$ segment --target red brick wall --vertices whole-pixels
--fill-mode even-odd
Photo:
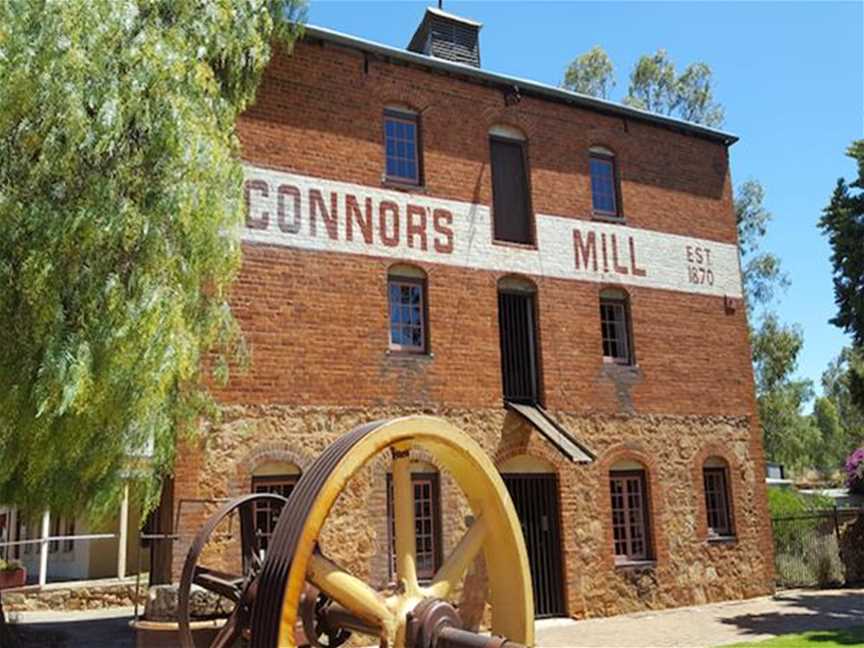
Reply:
[[[490,204],[488,128],[502,122],[521,128],[528,136],[533,210],[584,220],[591,212],[587,150],[598,143],[615,151],[620,169],[623,211],[628,225],[734,243],[736,238],[726,151],[722,145],[671,130],[527,97],[516,106],[505,108],[501,91],[416,69],[370,60],[366,73],[362,54],[330,45],[300,43],[292,56],[277,55],[264,77],[257,102],[241,119],[239,129],[243,158],[257,165],[377,187],[383,186],[382,110],[386,102],[406,102],[422,113],[425,191],[430,196]],[[461,406],[487,406],[501,401],[495,273],[427,264],[432,358],[406,358],[387,354],[386,260],[245,244],[243,271],[234,292],[235,309],[253,353],[251,368],[219,395],[225,402],[365,405],[386,402],[418,404],[440,402]],[[728,314],[721,298],[643,288],[631,288],[634,341],[640,371],[618,380],[602,365],[597,284],[537,278],[540,337],[546,404],[551,408],[579,412],[627,412],[695,414],[745,414],[753,411],[752,382],[744,310]]]
[[[520,452],[546,457],[559,471],[568,612],[579,617],[764,594],[772,588],[771,540],[766,508],[761,437],[756,415],[744,308],[727,312],[723,298],[646,288],[629,287],[637,370],[605,366],[602,360],[598,300],[601,284],[536,277],[544,400],[566,427],[598,454],[598,462],[587,467],[570,465],[533,431],[502,424],[497,291],[498,273],[427,263],[431,356],[400,356],[388,352],[387,271],[392,259],[245,244],[242,274],[233,291],[232,304],[252,353],[251,365],[217,393],[228,419],[208,434],[217,440],[209,452],[187,447],[176,464],[176,497],[221,497],[243,493],[249,480],[246,459],[278,442],[315,457],[329,441],[364,420],[427,411],[452,419],[500,460]],[[527,136],[534,211],[582,220],[591,218],[588,147],[598,144],[614,150],[620,171],[622,204],[628,226],[735,244],[736,234],[726,150],[722,145],[659,127],[526,97],[516,106],[506,108],[500,90],[377,60],[338,47],[301,42],[292,57],[277,56],[266,71],[256,104],[240,119],[239,130],[243,159],[256,165],[378,188],[383,186],[382,110],[388,102],[408,103],[422,114],[426,196],[490,205],[488,130],[495,123],[516,126]],[[648,467],[658,562],[651,587],[612,566],[607,469],[628,448]],[[708,452],[729,460],[739,543],[714,547],[705,540],[701,467]],[[181,521],[183,540],[175,545],[175,571],[179,569],[189,538],[207,513],[201,506]]]

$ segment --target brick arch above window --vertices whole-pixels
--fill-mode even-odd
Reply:
[[[515,129],[524,135],[524,139],[529,140],[535,139],[538,132],[537,124],[535,119],[520,112],[518,108],[514,107],[506,107],[488,106],[483,109],[481,123],[485,123],[487,133],[493,128],[497,126],[509,127]]]
[[[524,275],[518,274],[508,274],[498,278],[497,285],[498,290],[505,290],[522,292],[536,294],[538,290],[537,283],[532,279]]]
[[[405,277],[427,280],[428,275],[425,269],[417,265],[399,262],[401,263],[394,263],[387,268],[387,273],[388,277]]]

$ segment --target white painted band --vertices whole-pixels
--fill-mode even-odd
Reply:
[[[429,262],[476,269],[585,281],[638,286],[735,298],[742,296],[738,249],[730,244],[607,223],[536,213],[537,248],[493,243],[491,210],[483,205],[428,197],[422,194],[402,192],[285,173],[246,164],[245,168],[248,211],[243,236],[244,241],[330,252],[367,255],[405,261]]]

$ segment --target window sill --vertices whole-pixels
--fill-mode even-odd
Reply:
[[[630,370],[639,371],[639,365],[634,363],[628,362],[621,362],[604,356],[603,361],[604,365],[610,367],[615,367],[619,368],[623,370]]]
[[[592,220],[604,222],[612,224],[626,224],[626,220],[624,216],[617,215],[604,213],[600,212],[592,212]]]
[[[633,561],[616,561],[615,568],[619,570],[655,569],[657,565],[656,560],[635,560]]]
[[[435,356],[434,352],[404,350],[392,349],[386,349],[385,355],[394,359],[400,359],[433,360]]]
[[[508,247],[525,250],[532,251],[537,251],[538,249],[537,244],[533,242],[531,243],[525,243],[495,239],[493,236],[492,244],[504,247]]]
[[[728,545],[737,545],[738,541],[737,536],[709,536],[706,541],[710,545],[717,545],[721,546]]]
[[[381,183],[382,188],[391,189],[404,192],[420,194],[426,194],[427,190],[424,185],[390,179],[383,177]]]

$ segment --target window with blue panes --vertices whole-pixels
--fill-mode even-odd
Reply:
[[[386,110],[384,114],[385,154],[385,175],[388,180],[412,184],[420,184],[419,122],[416,115],[406,112]]]
[[[617,195],[617,185],[615,163],[614,157],[592,153],[590,159],[590,168],[593,210],[598,213],[615,216],[619,215]]]
[[[391,277],[388,281],[390,328],[390,348],[394,350],[424,353],[426,349],[426,334],[424,282],[419,279],[404,277]]]

